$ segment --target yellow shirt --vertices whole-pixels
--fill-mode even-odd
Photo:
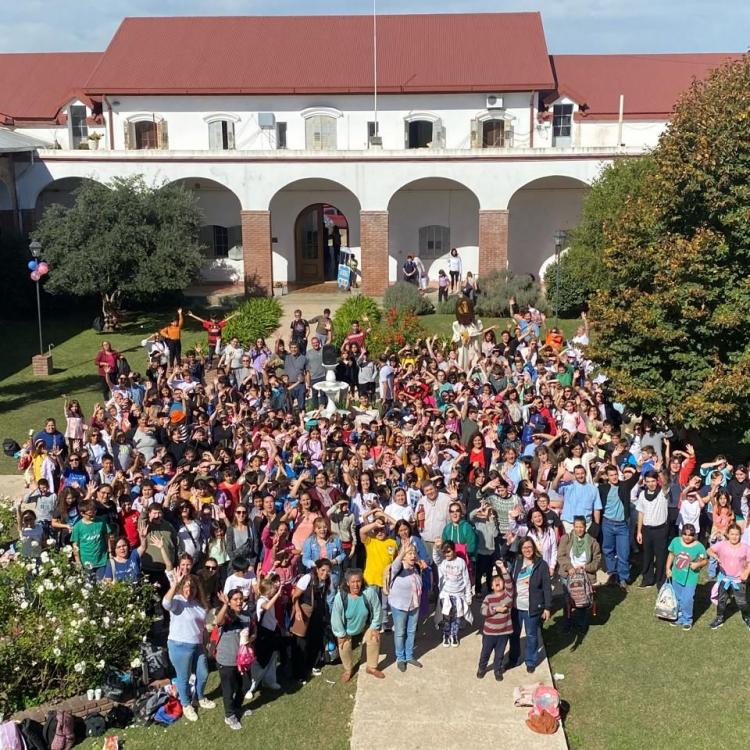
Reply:
[[[371,536],[365,538],[366,560],[366,564],[364,570],[364,579],[367,584],[382,587],[384,574],[386,569],[396,557],[398,550],[397,545],[395,540],[391,538],[380,540]]]

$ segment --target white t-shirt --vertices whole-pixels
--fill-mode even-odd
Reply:
[[[405,520],[411,523],[414,519],[414,511],[408,504],[404,506],[398,504],[392,501],[385,509],[384,513],[396,521],[401,520]]]
[[[264,611],[262,605],[268,602],[270,598],[262,596],[257,600],[256,607],[256,616],[260,625],[271,631],[275,631],[278,625],[275,612],[275,608],[273,606]]]
[[[256,578],[253,572],[249,570],[245,576],[240,576],[234,573],[227,577],[223,590],[225,596],[230,591],[238,588],[242,590],[245,601],[253,597],[253,585],[255,582]]]
[[[310,583],[311,579],[311,574],[307,573],[300,577],[296,583],[294,584],[296,588],[302,591],[306,591],[306,590]]]

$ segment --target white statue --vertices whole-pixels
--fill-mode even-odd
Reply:
[[[470,300],[462,295],[457,302],[455,310],[456,320],[452,323],[453,332],[452,341],[457,344],[457,361],[461,370],[468,373],[477,359],[481,356],[481,338],[484,332],[484,328],[481,320],[475,317],[473,306]]]

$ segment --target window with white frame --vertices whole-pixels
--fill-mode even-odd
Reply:
[[[234,122],[230,120],[213,120],[208,123],[209,145],[209,150],[229,150],[234,149],[235,145]]]
[[[316,114],[305,117],[305,127],[306,149],[316,151],[332,151],[337,149],[337,123],[335,117],[327,114]]]
[[[69,118],[70,130],[71,148],[78,148],[82,144],[88,144],[88,128],[86,120],[86,107],[82,105],[71,105],[69,108]]]
[[[573,104],[555,104],[553,107],[553,145],[569,145],[571,141]]]
[[[419,256],[423,259],[435,259],[443,255],[449,251],[450,247],[450,227],[439,225],[429,225],[419,228]]]

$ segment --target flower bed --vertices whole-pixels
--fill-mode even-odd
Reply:
[[[108,666],[127,670],[138,656],[139,643],[151,625],[146,611],[153,590],[146,585],[92,583],[87,574],[73,565],[70,555],[72,550],[68,547],[58,552],[44,550],[38,560],[13,560],[0,568],[0,672],[0,713],[9,714],[49,700],[63,699],[101,685]]]

